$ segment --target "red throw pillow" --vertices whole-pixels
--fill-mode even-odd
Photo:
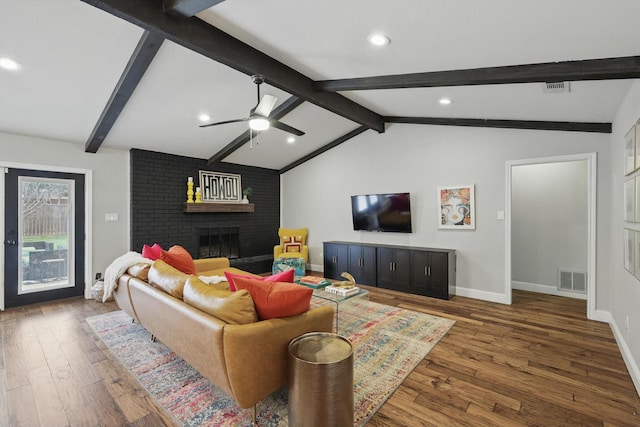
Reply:
[[[175,268],[187,274],[195,274],[196,272],[195,264],[191,256],[188,251],[181,246],[177,245],[173,245],[168,251],[162,251],[162,255],[160,259]]]
[[[146,244],[143,245],[142,253],[141,253],[143,257],[151,260],[154,261],[161,258],[163,250],[161,246],[159,244],[155,243],[154,242],[153,246],[149,246]]]
[[[242,277],[237,277],[235,280],[235,285],[237,289],[246,289],[250,293],[260,320],[265,320],[275,318],[294,316],[308,311],[310,307],[310,302],[313,291],[312,289],[294,283],[282,282],[269,282]]]
[[[234,279],[239,277],[253,279],[262,281],[273,282],[285,282],[292,283],[294,280],[294,275],[295,271],[292,269],[274,274],[270,276],[264,277],[260,277],[243,275],[225,272],[225,276],[229,285],[230,291],[237,291],[236,287],[234,283]]]

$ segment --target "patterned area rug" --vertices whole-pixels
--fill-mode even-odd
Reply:
[[[354,427],[363,426],[385,402],[415,367],[431,350],[453,325],[455,321],[362,300],[355,300],[340,307],[340,333],[352,342],[354,350]],[[99,337],[157,402],[182,426],[251,426],[251,410],[240,409],[233,400],[220,391],[194,369],[160,342],[151,342],[149,333],[121,310],[88,318],[87,322]],[[287,426],[287,389],[283,388],[258,404],[258,424],[263,427]],[[313,305],[321,303],[316,298]]]

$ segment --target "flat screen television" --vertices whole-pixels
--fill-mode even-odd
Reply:
[[[410,204],[410,193],[391,193],[389,194],[379,194],[357,195],[351,196],[352,216],[354,230],[359,231],[392,232],[412,233],[412,222]]]

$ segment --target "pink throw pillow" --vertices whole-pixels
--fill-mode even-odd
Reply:
[[[294,281],[294,277],[295,271],[292,269],[284,271],[274,274],[270,276],[264,277],[259,277],[243,275],[225,272],[225,276],[229,285],[230,291],[236,291],[237,289],[233,281],[237,278],[245,278],[269,282],[286,282],[291,283]]]
[[[149,246],[146,244],[143,245],[142,253],[141,253],[143,257],[151,260],[154,261],[161,258],[163,249],[162,248],[159,244],[155,243],[154,242],[153,246]]]

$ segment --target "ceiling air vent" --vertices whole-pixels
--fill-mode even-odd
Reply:
[[[543,93],[569,93],[570,91],[570,82],[546,82],[544,85],[543,89]]]

